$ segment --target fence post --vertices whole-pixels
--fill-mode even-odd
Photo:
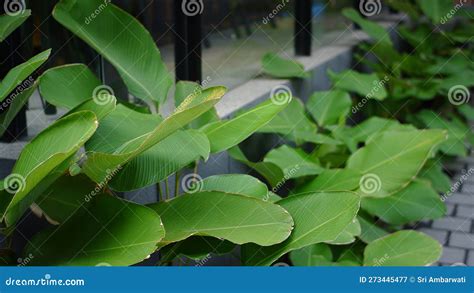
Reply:
[[[312,0],[296,0],[295,5],[295,29],[294,33],[295,37],[295,54],[301,56],[311,56],[312,30]]]

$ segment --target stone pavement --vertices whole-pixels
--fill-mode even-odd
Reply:
[[[445,167],[456,175],[453,176],[453,184],[457,182],[462,186],[455,192],[446,197],[445,202],[447,206],[447,215],[443,218],[422,223],[417,230],[426,233],[439,241],[443,246],[443,254],[437,265],[445,266],[462,265],[474,266],[474,156],[459,159]]]

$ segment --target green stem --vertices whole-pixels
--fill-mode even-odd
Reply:
[[[157,196],[159,201],[164,201],[164,200],[161,188],[161,184],[159,181],[156,186],[157,190]]]
[[[196,160],[194,168],[194,174],[198,174],[199,162],[199,160]]]
[[[166,199],[170,199],[169,185],[168,178],[165,180],[165,185]]]

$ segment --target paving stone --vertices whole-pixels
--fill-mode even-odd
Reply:
[[[470,250],[469,252],[468,250],[468,254],[467,265],[470,266],[474,266],[474,250]]]
[[[459,217],[465,218],[474,219],[474,206],[465,205],[461,205],[457,207],[456,216]]]
[[[460,263],[464,262],[466,253],[466,250],[464,249],[448,247],[443,247],[443,252],[441,257],[439,261],[441,263],[447,264]]]
[[[423,228],[419,229],[416,229],[419,231],[425,233],[430,236],[439,241],[442,245],[446,244],[448,233],[447,231],[431,229],[427,228]]]
[[[454,211],[455,205],[453,204],[446,203],[447,213],[446,211],[446,216],[452,216],[454,215]]]
[[[463,185],[461,190],[463,194],[464,193],[471,194],[471,195],[474,194],[474,182],[472,183],[465,182]]]
[[[461,232],[453,232],[450,237],[449,240],[449,246],[454,247],[469,249],[474,250],[474,235],[472,234],[465,233]]]
[[[474,197],[473,195],[458,193],[454,193],[447,197],[446,202],[451,204],[470,205],[474,205]]]
[[[439,219],[433,222],[432,228],[433,227],[434,228],[452,231],[457,231],[470,232],[471,222],[471,221],[464,218],[444,217],[446,218]]]

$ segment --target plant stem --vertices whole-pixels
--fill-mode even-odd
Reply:
[[[196,160],[194,168],[194,174],[198,174],[199,160]]]
[[[158,182],[156,186],[157,190],[157,197],[159,201],[164,201],[164,200],[161,188],[161,182]]]
[[[179,193],[179,187],[181,172],[179,171],[177,171],[175,175],[175,187],[174,196],[177,197]]]

